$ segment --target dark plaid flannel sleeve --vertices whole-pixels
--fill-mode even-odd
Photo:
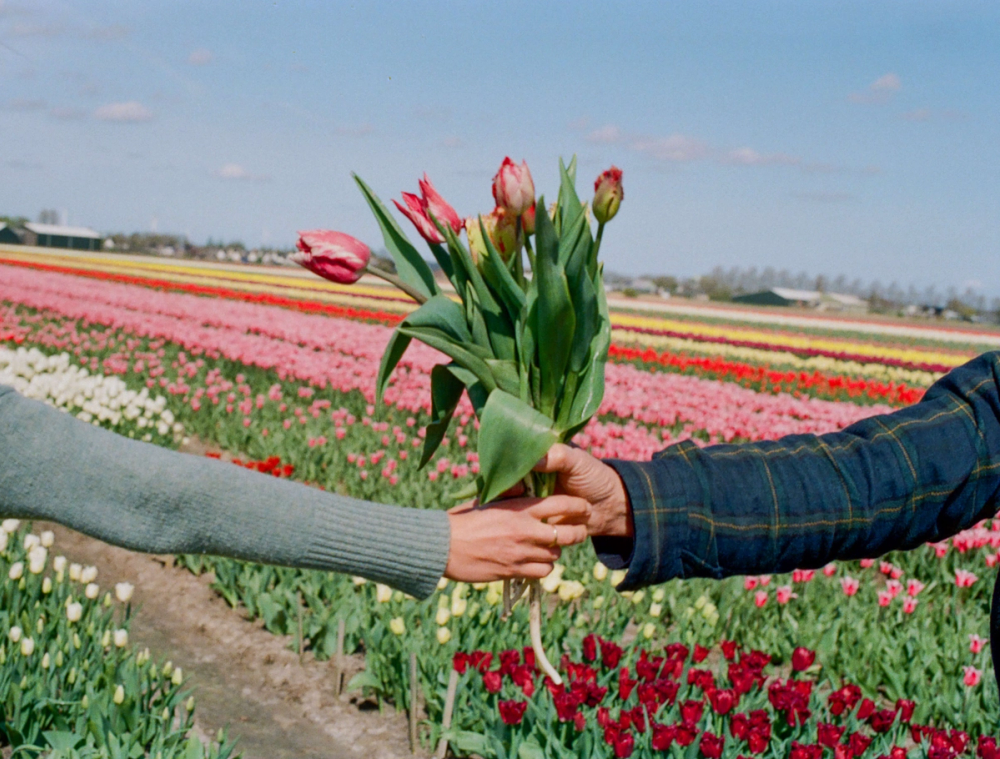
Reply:
[[[997,513],[1000,488],[1000,352],[989,352],[954,370],[929,389],[922,402],[888,415],[870,417],[834,434],[795,435],[772,441],[700,448],[686,441],[658,453],[651,462],[608,461],[621,475],[630,498],[635,530],[635,540],[595,539],[595,549],[608,567],[629,569],[621,591],[679,578],[775,573],[819,567],[833,560],[877,557],[886,552],[940,540]]]

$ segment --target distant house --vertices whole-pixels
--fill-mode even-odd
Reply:
[[[80,250],[100,250],[103,241],[101,235],[90,229],[82,227],[75,227],[29,222],[24,225],[26,231],[21,240],[24,244],[44,247],[61,248]]]
[[[775,306],[793,306],[813,308],[820,310],[867,310],[868,302],[851,294],[832,293],[810,290],[800,290],[788,288],[775,287],[762,291],[732,297],[733,302],[752,305]]]
[[[21,236],[17,230],[2,222],[0,222],[0,244],[22,244]]]

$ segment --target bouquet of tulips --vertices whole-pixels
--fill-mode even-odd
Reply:
[[[610,344],[610,324],[598,254],[605,225],[617,213],[623,196],[620,170],[613,167],[596,178],[593,202],[581,202],[575,188],[576,160],[560,165],[560,187],[556,202],[546,209],[544,197],[536,202],[533,179],[525,162],[519,166],[506,157],[492,183],[496,208],[487,214],[462,219],[425,178],[420,182],[421,196],[406,193],[396,207],[416,226],[458,298],[448,296],[433,271],[376,195],[358,176],[354,176],[379,224],[396,269],[395,275],[372,264],[370,250],[362,243],[338,231],[301,232],[296,262],[333,281],[350,284],[367,272],[388,280],[422,304],[399,324],[386,347],[377,380],[377,406],[381,401],[392,372],[414,338],[443,353],[450,361],[435,366],[431,374],[432,410],[420,464],[426,464],[440,444],[462,395],[466,393],[479,421],[478,449],[480,472],[474,492],[455,494],[456,498],[477,496],[484,505],[522,481],[528,493],[542,497],[553,494],[554,477],[531,469],[556,441],[569,442],[599,408],[604,392],[604,368]],[[540,643],[540,590],[537,582],[530,582],[530,631],[540,666],[557,684],[561,680],[545,656]],[[525,590],[525,584],[506,583],[504,596],[506,611]],[[597,223],[596,237],[592,230],[591,212]]]

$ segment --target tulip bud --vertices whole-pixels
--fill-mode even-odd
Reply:
[[[496,208],[491,213],[481,217],[482,225],[494,247],[498,251],[505,262],[509,261],[516,249],[517,244],[516,233],[516,218],[506,212],[501,208]],[[471,254],[474,262],[481,267],[481,262],[488,253],[480,225],[480,217],[470,217],[465,223]]]
[[[14,519],[5,519],[0,524],[0,528],[6,533],[11,534],[17,531],[20,525],[20,520]]]
[[[50,656],[47,651],[43,656],[41,662],[41,668],[47,670],[51,665],[51,661]]]
[[[645,624],[642,631],[644,639],[650,639],[654,636],[655,632],[655,625],[651,622]]]
[[[300,251],[289,257],[296,263],[324,278],[340,284],[352,284],[362,276],[371,258],[371,251],[364,243],[348,235],[330,230],[299,231],[298,247]]]
[[[17,644],[21,640],[23,633],[22,629],[17,625],[11,627],[8,633],[8,636],[12,643]]]
[[[6,532],[0,529],[0,552],[6,551],[8,544],[8,536]]]
[[[506,156],[493,180],[493,193],[497,206],[502,208],[515,217],[521,215],[534,205],[535,193],[533,179],[525,161],[519,166]]]
[[[447,586],[449,582],[448,578],[444,577],[441,577],[438,582],[437,587],[438,590],[444,590]]]
[[[119,684],[116,688],[113,697],[113,703],[117,705],[121,705],[125,699],[125,694],[123,686]]]
[[[451,638],[451,633],[448,627],[443,626],[438,628],[436,635],[436,638],[439,644],[443,645],[449,642]]]
[[[86,693],[84,695],[81,700],[81,707],[85,710],[89,708],[89,699]]]
[[[42,590],[43,594],[47,594],[51,593],[53,586],[52,581],[50,577],[44,577],[42,585]]]
[[[195,705],[195,701],[193,696],[190,696],[185,705],[186,711],[189,712],[193,712]]]
[[[392,600],[393,591],[389,586],[381,584],[376,584],[376,600],[380,603],[387,603]]]
[[[109,647],[111,643],[111,633],[108,629],[103,634],[101,643],[102,647]]]
[[[60,648],[56,653],[55,658],[55,664],[57,668],[62,667],[64,663],[64,658],[63,653]]]
[[[623,199],[622,176],[622,171],[613,165],[612,167],[601,174],[595,181],[595,193],[592,203],[594,215],[599,223],[605,223],[613,218],[617,213]]]
[[[68,621],[72,623],[77,622],[81,619],[83,609],[81,604],[77,602],[70,602],[66,608],[66,616]]]
[[[76,563],[71,563],[69,566],[68,575],[70,580],[76,582],[80,582],[81,576],[82,568],[80,564]]]
[[[119,648],[124,648],[128,643],[128,632],[123,629],[119,629],[114,632],[113,641],[115,646]]]
[[[99,593],[99,586],[95,583],[89,583],[85,588],[84,594],[86,598],[90,600],[94,600],[98,597]]]
[[[396,636],[402,636],[406,631],[405,623],[402,617],[394,617],[389,624],[390,629]]]
[[[33,639],[29,637],[24,637],[21,641],[20,649],[23,656],[27,657],[31,655],[35,648],[35,643]]]
[[[183,681],[183,673],[181,667],[177,667],[174,671],[170,681],[176,686],[182,685]]]
[[[14,562],[11,566],[8,573],[9,579],[15,581],[19,580],[23,576],[24,568],[23,562]]]
[[[529,209],[525,211],[521,218],[522,228],[525,234],[529,236],[535,234],[536,218],[536,205],[534,203]]]
[[[97,579],[98,571],[96,567],[89,566],[82,569],[80,573],[80,582],[84,584],[92,583]]]
[[[133,585],[127,582],[120,582],[115,585],[115,594],[118,600],[123,603],[127,603],[132,597],[134,589]]]
[[[42,546],[47,548],[51,547],[54,543],[54,533],[51,531],[43,531],[40,535],[40,542]]]
[[[435,620],[438,625],[441,626],[445,625],[450,620],[451,614],[448,608],[439,608],[436,615]]]

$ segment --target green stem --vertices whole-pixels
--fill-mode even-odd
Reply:
[[[522,237],[527,243],[527,236],[523,233],[522,216],[518,214],[516,224],[515,264],[515,278],[517,283],[523,290],[525,282],[524,274],[523,261],[521,254],[521,247]]]
[[[599,222],[599,224],[594,246],[593,256],[596,260],[601,244],[604,230],[605,226],[605,222]]]
[[[416,301],[421,304],[427,302],[427,297],[423,294],[403,281],[400,277],[378,267],[369,265],[365,270],[365,272],[381,278],[397,287]]]

